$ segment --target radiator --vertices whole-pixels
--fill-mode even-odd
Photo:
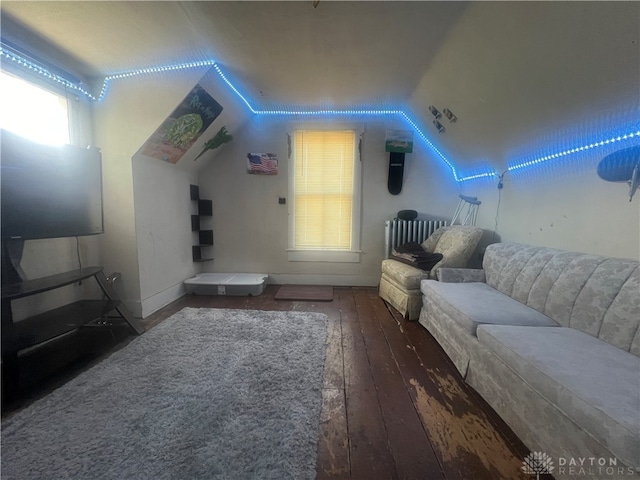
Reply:
[[[448,225],[446,220],[439,221],[427,220],[413,220],[409,221],[396,219],[396,220],[385,221],[385,258],[389,258],[393,248],[406,243],[414,241],[420,243],[424,242],[436,229]]]

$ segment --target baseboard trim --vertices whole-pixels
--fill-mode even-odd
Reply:
[[[145,318],[162,308],[185,295],[186,291],[183,282],[177,284],[151,296],[141,301],[141,312],[142,318]]]

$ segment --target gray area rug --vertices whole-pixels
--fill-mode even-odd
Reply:
[[[2,480],[48,479],[314,479],[322,395],[321,391],[326,349],[327,317],[317,313],[185,308],[81,375],[9,419],[2,426]]]

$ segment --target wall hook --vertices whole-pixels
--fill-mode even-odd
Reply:
[[[443,113],[450,123],[454,123],[457,121],[457,117],[447,108],[443,108]]]

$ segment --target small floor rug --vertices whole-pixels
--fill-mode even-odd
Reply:
[[[333,301],[333,286],[322,286],[286,285],[282,285],[275,296],[276,300],[314,301]]]
[[[185,308],[55,391],[2,423],[2,480],[61,479],[271,479],[313,479],[316,475],[316,459],[322,398],[321,389],[326,351],[327,319],[323,314],[293,311],[284,312],[195,308]]]

